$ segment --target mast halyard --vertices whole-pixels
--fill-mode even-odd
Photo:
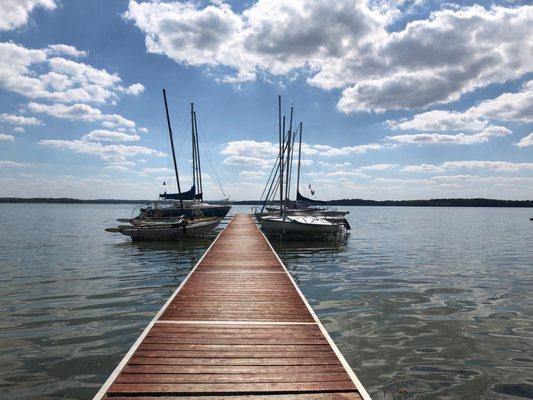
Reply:
[[[166,95],[166,91],[167,90],[163,89],[163,95],[166,115],[167,123],[169,134],[172,153],[174,167],[178,191],[180,202],[181,209],[183,212],[184,208],[183,201],[181,197],[181,190],[180,186],[179,175],[176,160],[173,138],[170,120],[167,101]]]

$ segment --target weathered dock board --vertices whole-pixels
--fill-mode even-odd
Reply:
[[[186,398],[205,399],[332,399],[369,400],[370,398],[336,347],[268,241],[256,226],[250,215],[237,215],[216,239],[195,267],[147,327],[95,397],[95,399],[145,400]]]

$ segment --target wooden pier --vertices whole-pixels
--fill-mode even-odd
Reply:
[[[337,399],[370,400],[369,396],[329,336],[268,241],[257,227],[250,215],[236,215],[215,240],[194,268],[147,327],[96,395],[94,399],[143,400],[190,398],[197,399]]]

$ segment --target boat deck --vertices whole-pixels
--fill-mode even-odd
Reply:
[[[148,326],[97,394],[94,399],[146,400],[187,398],[202,399],[337,399],[366,400],[370,398],[334,344],[266,238],[257,227],[250,215],[236,215]]]

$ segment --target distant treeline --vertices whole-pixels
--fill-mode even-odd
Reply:
[[[86,200],[70,198],[19,198],[5,197],[0,199],[0,203],[42,203],[65,204],[143,204],[148,202],[148,200],[130,200],[108,199],[100,199]]]
[[[422,207],[533,207],[533,200],[503,200],[479,198],[454,198],[450,199],[409,200],[386,200],[380,201],[376,200],[356,199],[343,199],[327,201],[325,205],[336,206],[399,206]],[[234,204],[245,205],[253,205],[258,204],[258,201],[235,201]]]
[[[399,206],[422,207],[533,207],[533,200],[504,200],[477,198],[454,198],[450,199],[409,200],[386,200],[382,201],[359,199],[346,199],[334,200],[326,202],[328,205],[341,206]],[[0,203],[45,203],[68,204],[141,204],[148,203],[150,200],[129,200],[103,199],[85,200],[69,198],[15,198],[5,197],[0,199]],[[247,201],[235,201],[231,204],[240,205],[255,205],[260,203],[256,200],[249,200]],[[213,205],[219,202],[212,201]]]

